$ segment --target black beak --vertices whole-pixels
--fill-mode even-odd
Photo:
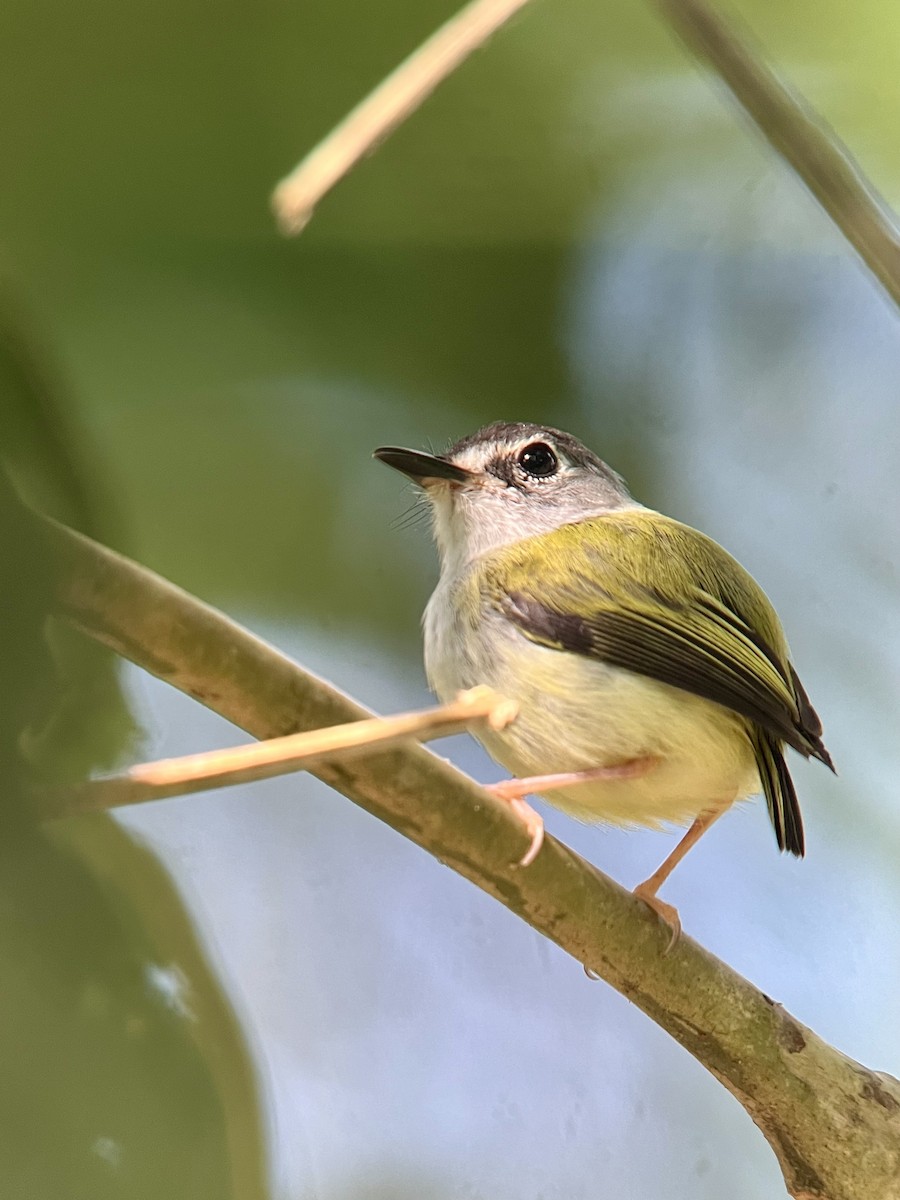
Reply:
[[[373,452],[373,456],[387,465],[406,475],[421,486],[431,480],[446,480],[459,483],[471,482],[475,477],[475,473],[458,466],[441,457],[399,447],[380,447]]]

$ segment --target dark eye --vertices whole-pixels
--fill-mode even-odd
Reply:
[[[559,467],[559,461],[554,451],[548,444],[541,442],[535,442],[523,448],[517,456],[517,461],[524,471],[531,476],[539,478],[548,477],[556,473]]]

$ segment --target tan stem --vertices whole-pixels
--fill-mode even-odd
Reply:
[[[282,232],[291,235],[299,233],[309,221],[317,204],[331,188],[419,107],[435,88],[529,0],[473,0],[433,34],[388,76],[278,184],[273,194],[272,205]]]
[[[139,764],[118,776],[90,781],[75,787],[37,793],[44,819],[100,811],[255,781],[307,769],[326,760],[334,762],[377,747],[384,749],[412,739],[422,741],[447,736],[484,723],[497,730],[516,717],[514,704],[482,686],[463,693],[451,704],[418,712],[370,719],[286,736],[248,745]]]

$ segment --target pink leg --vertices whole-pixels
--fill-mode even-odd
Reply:
[[[658,760],[651,757],[645,757],[606,767],[600,767],[578,772],[560,773],[513,779],[486,786],[486,790],[496,797],[508,801],[512,809],[523,822],[532,839],[531,844],[518,865],[526,866],[534,861],[542,845],[544,836],[544,825],[541,817],[523,798],[529,794],[539,794],[590,782],[634,779],[639,777],[655,766]]]
[[[671,939],[663,954],[668,954],[677,942],[681,934],[682,927],[678,912],[673,906],[659,899],[657,895],[658,890],[689,851],[725,810],[723,807],[701,814],[693,823],[674,849],[655,872],[646,880],[634,889],[634,894],[650,907],[671,930]]]

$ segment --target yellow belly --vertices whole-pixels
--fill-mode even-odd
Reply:
[[[575,654],[537,646],[511,628],[494,632],[487,653],[480,638],[440,660],[433,648],[427,664],[432,685],[442,699],[449,699],[458,689],[485,682],[518,702],[519,718],[503,731],[477,734],[492,757],[517,777],[586,770],[650,756],[656,763],[640,778],[594,782],[545,793],[548,802],[581,819],[623,826],[659,826],[665,823],[686,824],[708,809],[722,808],[759,790],[759,780],[745,720],[726,708],[667,685]]]

